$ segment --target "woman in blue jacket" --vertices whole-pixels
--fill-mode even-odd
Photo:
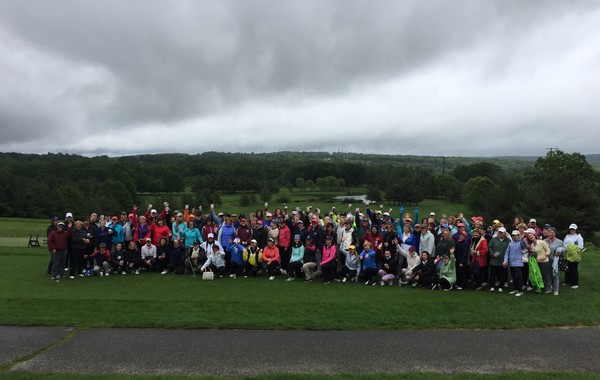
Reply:
[[[372,248],[371,243],[365,241],[364,245],[363,250],[359,256],[361,263],[361,276],[366,285],[375,285],[375,283],[372,279],[378,272],[377,267],[376,256],[376,252]]]
[[[517,296],[523,296],[523,291],[522,270],[524,265],[522,255],[522,242],[520,233],[517,229],[511,232],[512,240],[509,244],[504,255],[503,266],[510,268],[511,276],[513,280],[514,290],[509,293]]]

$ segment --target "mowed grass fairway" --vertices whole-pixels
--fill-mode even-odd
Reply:
[[[58,283],[51,281],[45,273],[48,260],[47,249],[0,247],[0,324],[88,327],[129,327],[235,329],[303,329],[307,330],[422,329],[438,328],[449,329],[474,328],[499,329],[533,327],[596,325],[600,324],[600,287],[597,282],[600,272],[600,259],[597,249],[587,249],[580,267],[581,288],[576,290],[564,287],[559,296],[525,294],[521,299],[504,293],[477,292],[471,290],[445,292],[394,286],[374,287],[352,283],[333,283],[325,286],[318,279],[311,283],[301,281],[284,282],[282,275],[270,282],[264,277],[233,280],[229,278],[203,282],[199,276],[144,273],[138,276],[114,274],[109,277],[65,279]]]

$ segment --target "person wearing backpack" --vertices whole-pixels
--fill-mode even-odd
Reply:
[[[579,279],[578,266],[581,259],[581,251],[584,247],[584,239],[578,232],[578,226],[574,223],[569,226],[569,232],[563,240],[566,249],[567,263],[568,269],[565,276],[565,283],[571,286],[573,290],[579,288]]]

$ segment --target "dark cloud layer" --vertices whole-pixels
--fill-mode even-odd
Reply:
[[[441,154],[541,154],[539,147],[508,141],[505,148],[493,144],[477,147],[463,141],[476,130],[499,129],[507,134],[542,128],[557,133],[564,131],[593,133],[599,119],[589,99],[600,94],[598,79],[586,80],[599,58],[600,4],[594,1],[561,2],[549,1],[315,1],[143,1],[49,1],[0,1],[0,68],[4,69],[0,79],[4,93],[0,98],[1,150],[37,151],[66,150],[84,153],[107,152],[114,154],[160,151],[245,150],[268,151],[286,149],[342,150],[348,148],[369,151],[424,153],[433,149]],[[565,150],[591,150],[588,134],[564,141]],[[530,138],[541,139],[545,135],[536,131]]]

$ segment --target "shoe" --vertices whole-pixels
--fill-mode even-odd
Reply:
[[[125,275],[126,273],[126,271],[122,271],[122,275]]]
[[[283,269],[279,271],[281,272],[281,273],[285,275],[287,275],[287,271]]]
[[[480,287],[475,288],[476,291],[482,290],[484,288],[480,286]]]
[[[579,285],[575,285],[571,286],[571,289],[578,289],[579,287]]]
[[[110,274],[108,271],[106,274],[105,272],[105,276],[107,276],[107,278]]]
[[[347,282],[347,278],[345,276],[342,280],[343,283]]]
[[[289,277],[284,281],[289,282],[293,281],[296,279],[293,277]]]
[[[554,291],[553,294],[554,296],[558,296],[559,294],[559,292],[558,291]]]
[[[75,276],[69,276],[70,279],[75,279]]]
[[[341,282],[342,280],[338,278],[335,278],[334,281],[337,282]]]
[[[330,281],[326,281],[328,282],[323,282],[324,285],[330,284]]]
[[[237,278],[237,275],[235,274],[231,275],[230,274],[230,278],[235,279]]]
[[[223,275],[219,275],[219,278],[223,278]]]
[[[53,276],[52,275],[51,280],[56,280],[56,278],[57,277]]]
[[[232,278],[233,278],[234,274],[230,274],[229,277]]]
[[[544,294],[550,294],[553,292],[550,290],[546,291],[545,290]]]
[[[99,273],[101,278],[102,276],[103,278],[104,273],[102,272]]]
[[[415,284],[414,282],[411,286],[413,287],[411,288],[416,288],[417,286],[416,282]]]
[[[435,290],[437,288],[437,284],[432,285],[431,288],[430,286],[431,290]]]
[[[527,286],[526,289],[527,291],[531,291],[534,289],[530,286]]]
[[[162,275],[167,274],[168,273],[168,269],[167,271],[166,269],[162,271],[161,274]]]
[[[376,282],[374,282],[370,285],[375,286],[376,286]]]
[[[393,282],[391,281],[386,285],[391,286],[393,285]]]
[[[451,290],[450,288],[448,289],[443,289],[443,291],[447,292]]]
[[[137,270],[133,273],[136,275],[139,275],[139,273],[140,275],[139,270]]]
[[[494,286],[493,288],[492,286],[490,289],[490,292],[494,292],[495,290]]]
[[[485,282],[483,282],[482,285],[482,287],[487,287],[489,284]]]
[[[246,275],[244,275],[244,278],[248,278],[248,276]]]
[[[508,284],[509,286],[508,282],[505,282],[503,286],[504,288],[508,288]]]
[[[408,281],[401,281],[400,283],[403,285],[407,285],[408,283]]]
[[[369,281],[367,281],[366,280],[365,285],[369,285]]]
[[[459,286],[454,287],[457,289],[455,290],[463,290],[463,288]]]
[[[312,279],[305,279],[304,282],[312,282]]]
[[[275,276],[270,276],[269,279],[271,281],[275,279]]]
[[[518,292],[514,295],[517,297],[519,297],[523,295],[525,293],[519,292]]]
[[[77,276],[81,277],[85,277],[86,276],[82,273],[81,273]]]
[[[514,290],[510,292],[508,293],[512,295],[518,293],[518,291],[516,290]]]
[[[503,292],[503,290],[500,286],[498,289],[498,292]]]
[[[380,281],[380,286],[384,286],[386,284],[382,281]]]

